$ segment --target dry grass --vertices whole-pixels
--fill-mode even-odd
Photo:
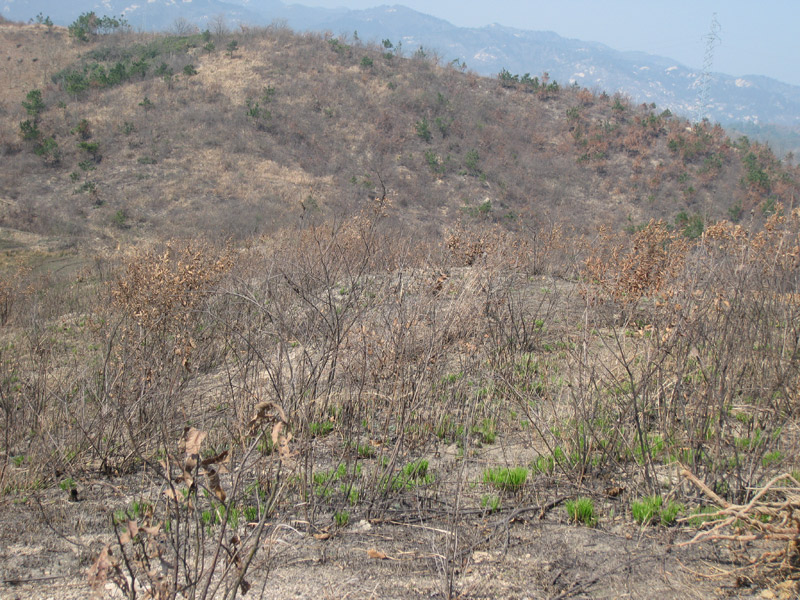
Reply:
[[[56,26],[50,30],[44,25],[34,24],[18,24],[6,22],[0,24],[0,56],[4,64],[3,73],[3,89],[0,101],[8,111],[31,89],[48,87],[50,75],[73,62],[78,58],[82,48],[70,43],[66,28]]]

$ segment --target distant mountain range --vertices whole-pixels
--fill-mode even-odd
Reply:
[[[26,21],[42,13],[60,25],[67,25],[83,12],[94,11],[101,15],[124,15],[134,29],[169,30],[181,18],[202,28],[223,16],[230,28],[241,24],[264,25],[280,19],[295,30],[328,30],[337,35],[343,34],[366,41],[390,40],[395,45],[401,43],[404,54],[412,54],[422,46],[426,52],[435,52],[443,62],[455,61],[483,75],[496,75],[503,69],[516,74],[529,73],[533,76],[546,72],[562,85],[576,84],[591,89],[625,93],[636,102],[654,103],[659,107],[690,117],[698,114],[699,71],[686,67],[671,59],[639,52],[621,52],[599,43],[564,38],[552,32],[520,30],[495,24],[479,28],[463,28],[399,5],[360,10],[310,8],[302,5],[288,5],[276,0],[77,0],[68,3],[54,0],[0,0],[0,12],[6,19]],[[764,76],[750,75],[738,77],[715,73],[711,77],[708,106],[702,114],[723,124],[769,124],[800,131],[800,86],[789,85]]]

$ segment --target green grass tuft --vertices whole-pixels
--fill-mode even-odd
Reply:
[[[580,497],[575,500],[567,501],[565,505],[567,514],[571,522],[584,524],[592,528],[597,523],[597,519],[594,513],[594,501],[590,498],[584,497]]]
[[[528,474],[528,470],[524,467],[509,468],[505,467],[500,467],[493,469],[486,469],[483,474],[483,481],[499,490],[515,493],[525,484]]]

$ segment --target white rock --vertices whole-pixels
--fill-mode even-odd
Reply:
[[[371,524],[366,520],[363,519],[351,527],[351,531],[358,533],[366,532],[371,530],[372,528]]]

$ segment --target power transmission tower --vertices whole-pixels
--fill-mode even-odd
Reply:
[[[699,89],[697,105],[696,122],[700,122],[707,117],[709,92],[711,79],[711,70],[713,65],[714,49],[721,41],[720,33],[721,29],[716,13],[713,13],[712,19],[709,31],[703,38],[706,42],[706,46],[702,72],[699,78]]]

